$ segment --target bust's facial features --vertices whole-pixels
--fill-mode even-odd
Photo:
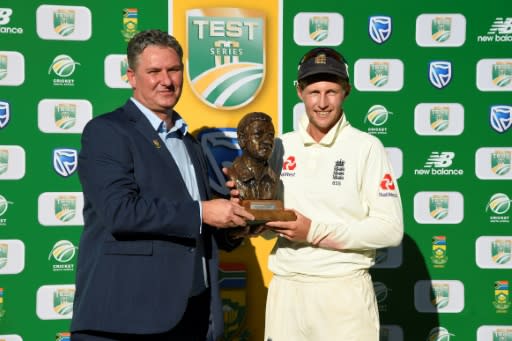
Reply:
[[[260,120],[255,120],[246,127],[244,136],[245,138],[244,148],[246,153],[251,157],[258,160],[265,161],[269,159],[273,149],[275,133],[273,125],[269,122]]]

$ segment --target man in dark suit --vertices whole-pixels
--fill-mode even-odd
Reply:
[[[178,41],[158,29],[138,33],[128,44],[128,78],[133,90],[133,97],[123,106],[107,114],[98,116],[89,122],[83,132],[78,171],[84,194],[84,229],[80,241],[73,315],[71,327],[73,341],[134,340],[176,340],[193,341],[216,340],[223,332],[223,322],[217,277],[218,247],[229,250],[239,245],[241,240],[230,236],[231,228],[244,225],[254,217],[235,202],[223,199],[212,199],[208,185],[206,163],[199,144],[189,133],[182,117],[173,110],[181,95],[183,82],[183,51]]]

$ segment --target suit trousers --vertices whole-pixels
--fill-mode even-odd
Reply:
[[[210,290],[208,289],[200,294],[189,298],[186,310],[182,318],[177,325],[167,332],[155,334],[136,334],[114,333],[98,331],[89,331],[89,330],[74,332],[71,335],[71,341],[203,341],[207,340],[207,336],[209,328],[210,310]]]

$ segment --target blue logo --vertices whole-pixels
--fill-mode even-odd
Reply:
[[[76,149],[69,149],[61,148],[53,150],[53,166],[55,171],[60,175],[64,177],[67,177],[71,175],[76,171],[77,167],[77,159],[78,154]]]
[[[392,31],[392,21],[391,17],[387,16],[370,16],[369,19],[369,24],[368,31],[370,36],[373,41],[379,44],[382,44],[388,40],[391,35]]]
[[[429,63],[429,79],[431,84],[436,88],[441,89],[445,87],[450,83],[452,76],[452,66],[451,62],[447,61],[433,61]]]
[[[210,187],[216,192],[221,195],[228,195],[229,191],[225,186],[226,178],[222,171],[222,167],[230,167],[234,159],[241,154],[241,150],[238,144],[236,129],[234,128],[212,128],[210,129],[205,129],[200,131],[197,137],[204,151],[208,164],[208,172]]]
[[[489,118],[491,127],[498,133],[503,133],[509,130],[512,125],[512,106],[502,105],[495,105],[490,107],[490,114]]]
[[[0,129],[4,128],[9,122],[10,120],[10,106],[9,102],[0,100]]]

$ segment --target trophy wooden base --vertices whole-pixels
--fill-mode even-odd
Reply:
[[[293,211],[284,209],[282,201],[278,200],[242,200],[241,205],[249,212],[255,216],[255,220],[246,222],[250,225],[258,225],[263,224],[269,221],[293,221],[297,219],[296,215]]]

